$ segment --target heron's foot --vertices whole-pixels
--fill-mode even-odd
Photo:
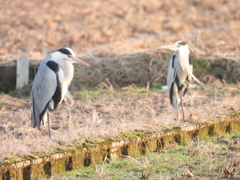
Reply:
[[[193,122],[190,120],[188,120],[184,118],[184,119],[181,120],[184,122]]]
[[[182,119],[183,122],[189,122],[185,119]]]

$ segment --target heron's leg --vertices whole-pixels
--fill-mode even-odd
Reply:
[[[176,109],[177,109],[177,116],[176,121],[180,120],[179,119],[179,112],[178,105]]]
[[[49,113],[47,112],[48,126],[48,132],[50,140],[52,140],[51,136],[50,125],[50,120]]]
[[[45,127],[47,125],[48,115],[47,111],[46,111],[43,116],[42,121],[42,123]]]
[[[180,95],[181,103],[182,111],[183,117],[183,121],[185,121],[185,116],[183,106],[183,92],[185,91],[181,91]]]

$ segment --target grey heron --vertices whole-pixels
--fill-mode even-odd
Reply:
[[[61,48],[49,56],[45,58],[41,64],[34,79],[32,90],[32,108],[31,123],[33,128],[38,127],[39,130],[41,122],[45,125],[48,120],[48,129],[49,137],[51,140],[50,123],[48,111],[54,111],[57,107],[62,101],[67,94],[71,99],[71,97],[68,91],[68,87],[70,83],[73,78],[74,72],[74,68],[72,63],[79,63],[86,66],[90,66],[87,63],[77,58],[73,50],[69,48]]]
[[[189,57],[190,51],[186,41],[179,41],[171,45],[163,46],[160,48],[165,49],[169,49],[174,51],[174,53],[171,58],[168,65],[167,76],[167,86],[168,86],[170,102],[173,107],[177,109],[177,121],[178,119],[178,107],[180,103],[182,108],[183,120],[185,120],[185,118],[183,106],[183,98],[187,91],[189,87],[189,85],[193,77],[195,80],[195,76],[193,74],[193,68],[192,63]]]

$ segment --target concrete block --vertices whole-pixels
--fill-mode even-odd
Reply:
[[[29,80],[29,59],[25,57],[22,57],[17,59],[17,74],[16,89],[20,89],[24,87],[24,86],[28,84]]]

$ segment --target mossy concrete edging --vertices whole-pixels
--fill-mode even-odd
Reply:
[[[124,156],[135,156],[144,155],[150,152],[159,151],[173,147],[181,144],[185,144],[192,140],[197,141],[204,138],[218,136],[228,133],[236,132],[240,130],[240,112],[236,113],[233,113],[223,118],[208,121],[189,126],[176,127],[159,132],[143,132],[130,135],[123,135],[122,140],[111,139],[93,142],[87,141],[78,144],[74,146],[70,146],[65,149],[56,151],[52,154],[35,156],[28,156],[23,159],[19,158],[6,160],[0,165],[0,180],[16,179],[21,180],[47,178],[54,174],[72,170],[94,164],[102,163],[105,159],[116,160],[121,158]]]

